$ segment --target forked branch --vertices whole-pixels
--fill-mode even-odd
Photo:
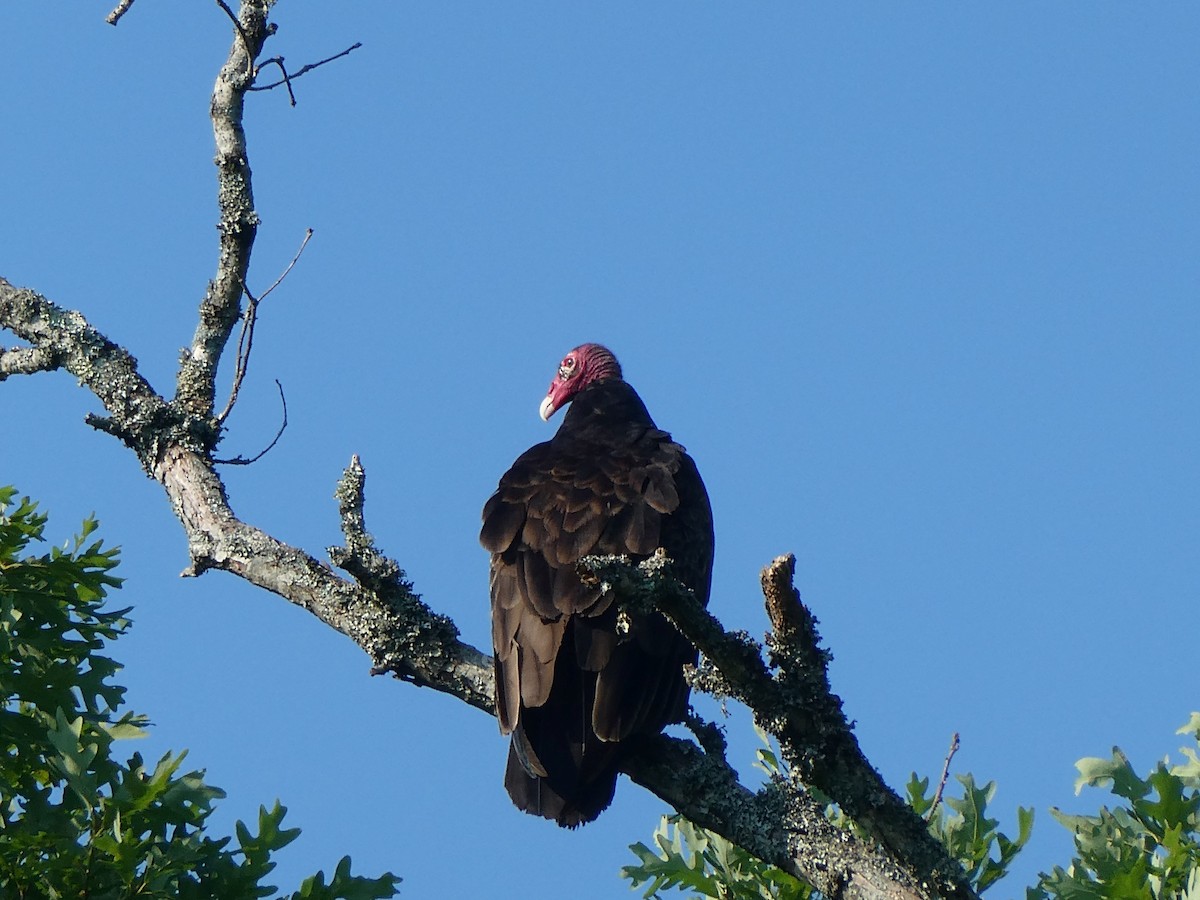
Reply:
[[[243,282],[242,289],[248,301],[242,320],[243,324],[237,344],[235,372],[229,398],[224,409],[217,417],[217,422],[223,424],[236,404],[243,381],[248,371],[259,305],[279,286],[295,266],[313,234],[313,229],[309,228],[297,252],[284,270],[260,297],[256,298]],[[284,412],[283,419],[284,423],[271,446],[273,446],[286,427],[286,399],[283,403]],[[283,391],[280,385],[280,394],[283,399]]]
[[[831,691],[827,675],[828,653],[820,647],[816,621],[793,587],[795,558],[790,555],[778,558],[762,572],[763,595],[773,630],[767,637],[769,666],[760,646],[744,633],[729,633],[671,573],[671,562],[660,549],[653,557],[635,566],[622,557],[590,557],[580,562],[582,572],[616,592],[623,603],[658,608],[704,654],[711,668],[702,667],[696,683],[701,688],[739,699],[751,709],[758,724],[777,739],[799,789],[788,793],[792,801],[799,801],[805,785],[812,785],[835,802],[889,852],[894,863],[907,867],[913,884],[928,884],[942,897],[973,897],[960,868],[927,832],[924,822],[887,785],[863,755],[843,713],[840,699]]]
[[[346,56],[362,46],[361,42],[357,42],[344,50],[317,62],[306,65],[296,72],[289,74],[285,66],[285,60],[281,55],[264,61],[258,68],[260,72],[263,66],[272,64],[277,66],[282,74],[282,79],[268,84],[251,86],[248,90],[255,91],[264,91],[273,89],[282,85],[286,86],[291,106],[295,107],[297,103],[292,87],[292,82],[310,71]]]

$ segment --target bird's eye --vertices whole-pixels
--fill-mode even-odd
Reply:
[[[566,357],[560,365],[558,374],[561,381],[570,378],[576,366],[576,361],[574,357]]]

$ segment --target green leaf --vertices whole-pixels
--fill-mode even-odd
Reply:
[[[1137,777],[1124,753],[1118,748],[1114,746],[1112,758],[1108,760],[1097,758],[1084,758],[1075,763],[1080,775],[1075,784],[1075,793],[1079,794],[1084,786],[1102,786],[1107,782],[1111,782],[1113,794],[1128,799],[1139,799],[1147,795],[1150,789],[1148,783]]]
[[[933,801],[931,797],[926,797],[930,782],[929,777],[919,778],[913,771],[905,788],[907,801],[917,814],[923,816],[931,809]]]

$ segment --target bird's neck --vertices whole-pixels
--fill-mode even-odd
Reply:
[[[631,385],[622,380],[611,380],[589,385],[573,398],[554,441],[581,441],[608,443],[628,437],[632,431],[640,434],[655,425],[643,402]]]

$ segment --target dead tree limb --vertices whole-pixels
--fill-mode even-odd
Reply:
[[[210,106],[218,170],[219,244],[217,270],[200,304],[198,323],[189,349],[184,354],[177,376],[176,401],[191,415],[209,418],[213,415],[216,373],[222,353],[241,314],[241,301],[259,221],[254,205],[251,170],[243,123],[245,95],[251,85],[257,57],[274,29],[267,20],[270,3],[265,0],[244,0],[234,21],[237,33],[215,83]]]
[[[803,833],[786,833],[789,849],[813,831],[811,801],[802,788],[810,785],[828,796],[890,854],[893,864],[907,869],[910,883],[929,885],[940,896],[971,896],[961,870],[929,833],[923,820],[890,789],[863,754],[827,678],[828,651],[822,650],[816,621],[793,587],[794,556],[777,557],[762,573],[762,588],[772,631],[767,634],[768,658],[763,658],[762,648],[745,633],[728,633],[687,588],[671,575],[671,561],[660,551],[635,567],[622,557],[591,557],[580,562],[582,574],[602,583],[627,605],[657,608],[702,652],[709,666],[702,666],[695,685],[705,690],[737,699],[750,708],[758,724],[777,739],[800,790],[789,792],[791,817]],[[769,860],[792,872],[775,856]]]

